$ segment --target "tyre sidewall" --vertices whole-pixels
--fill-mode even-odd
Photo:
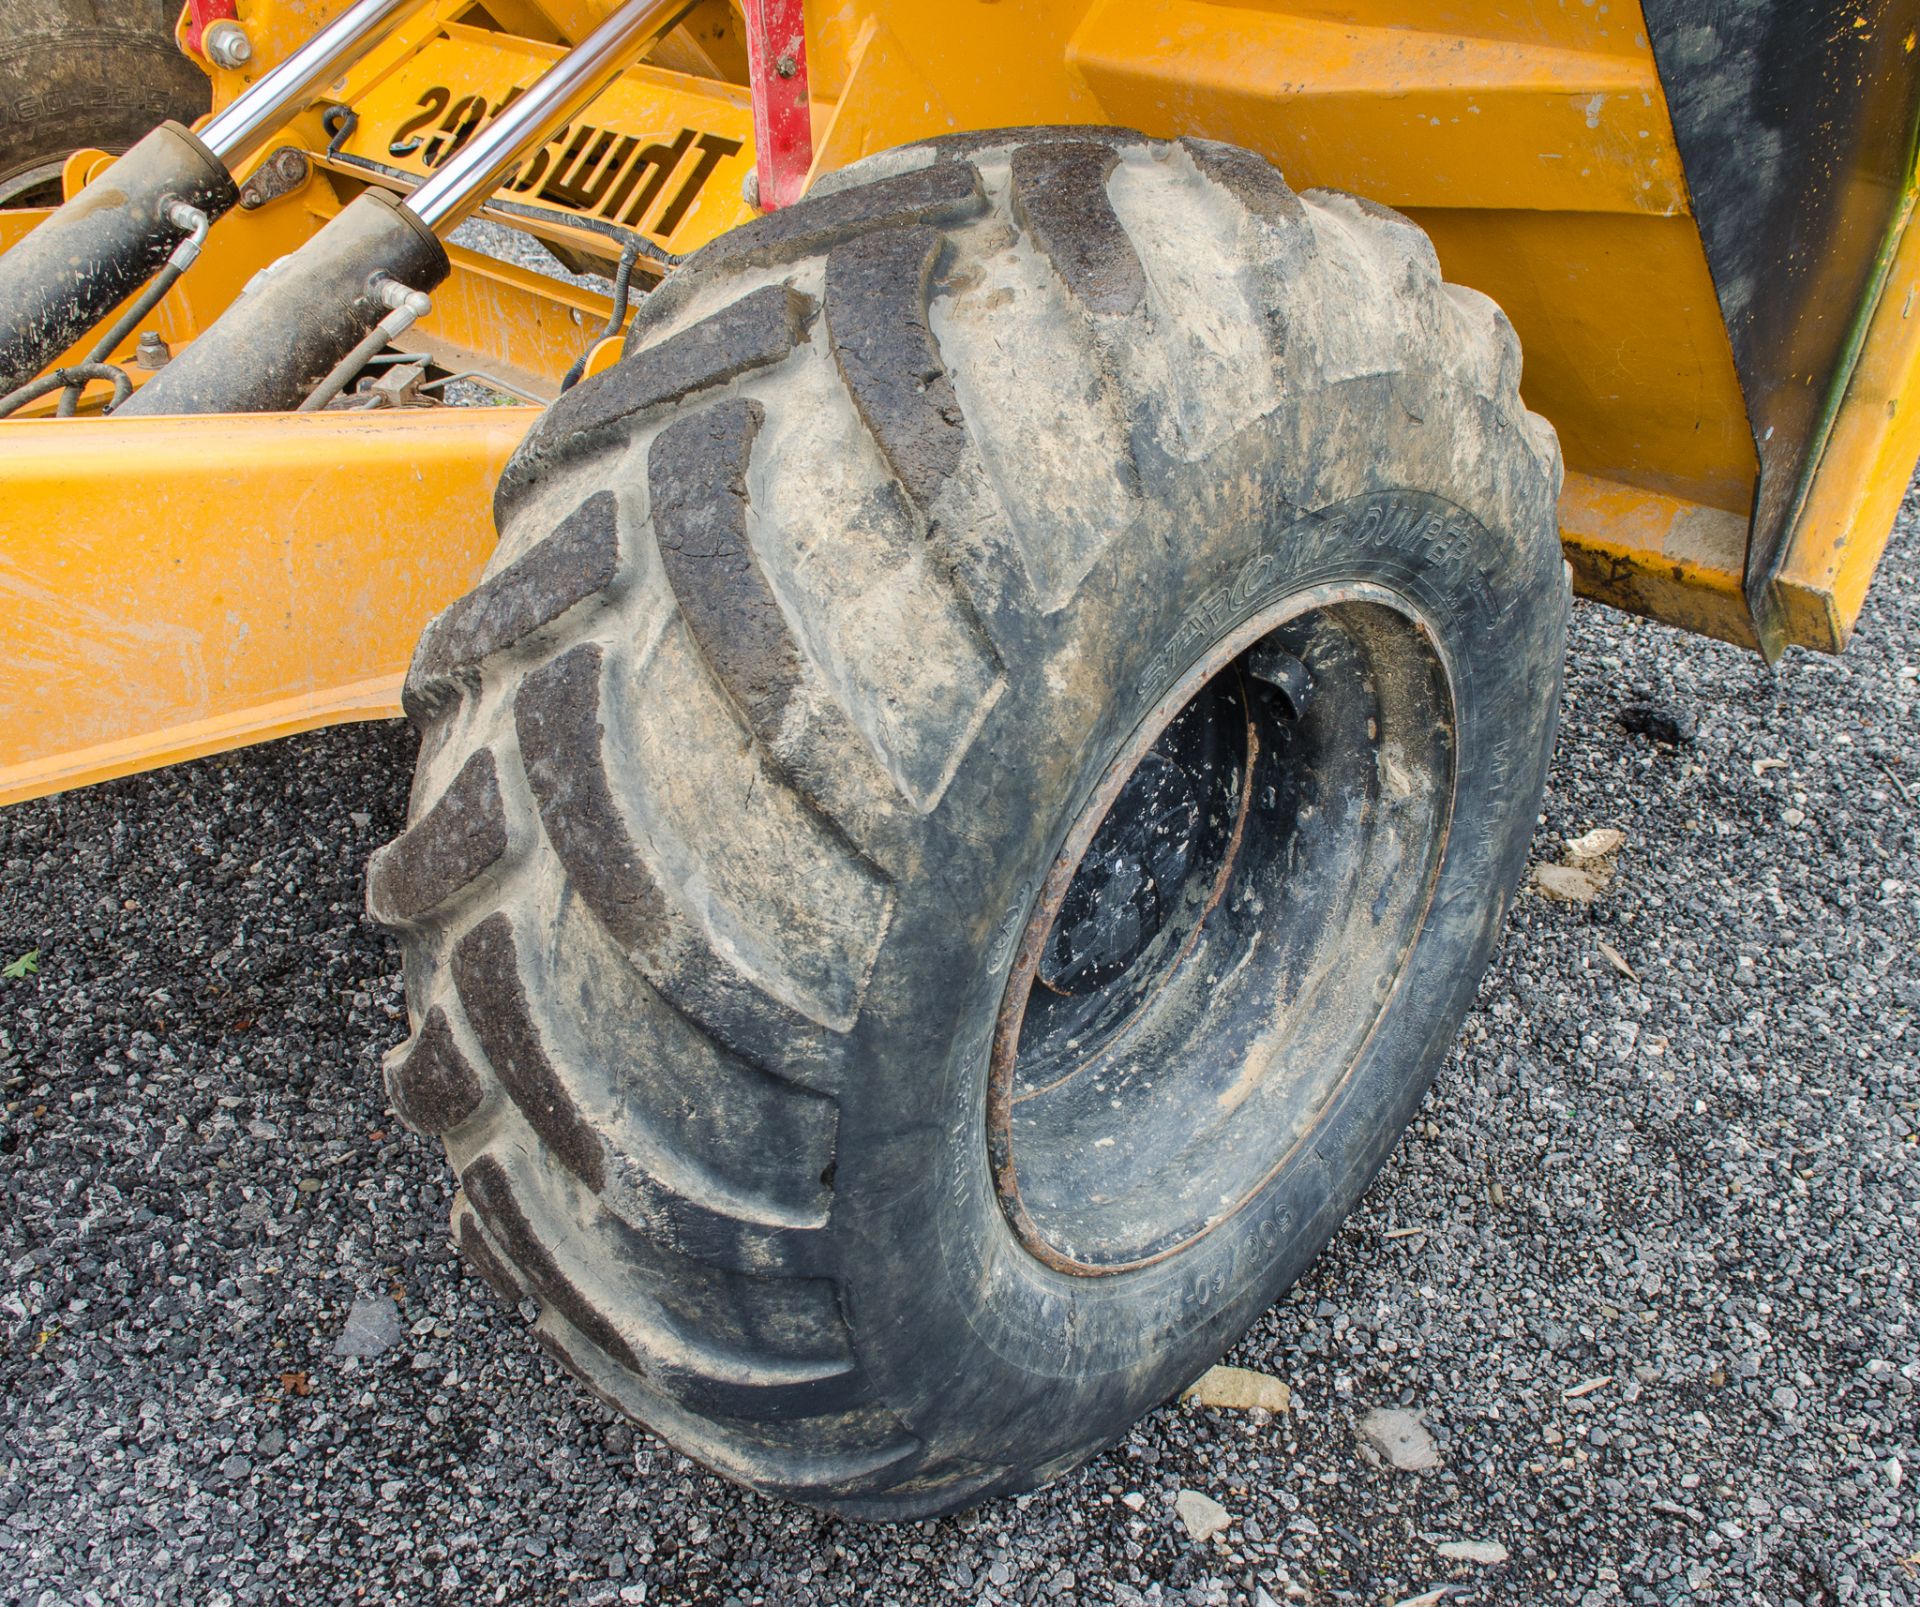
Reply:
[[[933,819],[927,854],[943,863],[911,883],[939,896],[900,900],[868,991],[854,1064],[881,1069],[842,1102],[835,1217],[846,1248],[843,1288],[857,1345],[888,1406],[947,1458],[979,1458],[983,1479],[1017,1485],[1090,1455],[1201,1370],[1298,1276],[1345,1218],[1399,1136],[1459,1028],[1525,859],[1553,739],[1568,596],[1552,518],[1559,476],[1496,408],[1438,377],[1400,374],[1351,383],[1271,416],[1198,463],[1162,459],[1143,468],[1144,510],[1058,616],[1020,615],[1025,633],[1003,647],[1008,684]],[[1348,581],[1396,591],[1430,627],[1451,673],[1458,726],[1453,819],[1425,924],[1373,1035],[1306,1140],[1241,1210],[1190,1246],[1137,1272],[1077,1278],[1044,1266],[1017,1240],[997,1201],[985,1154],[984,1103],[991,1039],[1017,942],[1051,863],[1114,756],[1169,688],[1240,626],[1297,593]],[[1410,420],[1391,441],[1359,426],[1385,417]]]
[[[83,148],[123,151],[165,119],[189,123],[210,108],[210,86],[204,74],[182,55],[168,28],[132,19],[117,26],[68,28],[14,37],[0,48],[0,175]],[[14,9],[0,3],[0,19]]]

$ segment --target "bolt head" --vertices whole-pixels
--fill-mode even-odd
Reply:
[[[210,25],[203,34],[202,45],[204,54],[217,65],[231,69],[242,67],[251,59],[253,53],[250,40],[244,30],[237,23],[230,20],[219,20]]]

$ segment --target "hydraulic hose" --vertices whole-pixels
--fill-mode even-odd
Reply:
[[[431,310],[430,299],[422,292],[407,289],[389,278],[381,287],[381,298],[391,309],[303,401],[297,411],[318,411],[324,409],[360,372],[383,347]]]
[[[113,352],[161,300],[198,256],[211,223],[205,214],[183,202],[175,202],[169,212],[169,222],[187,232],[147,288],[130,303],[110,329],[95,345],[86,359],[88,365],[105,365]],[[71,416],[75,412],[83,386],[69,386],[63,391],[58,408],[59,417]],[[126,398],[116,394],[115,405]]]
[[[632,276],[640,254],[640,242],[634,241],[626,247],[619,258],[613,283],[612,307],[603,328],[569,368],[561,381],[560,389],[564,393],[577,384],[584,375],[587,363],[600,342],[619,334],[626,319],[629,306]]]
[[[131,379],[119,368],[106,363],[86,362],[57,369],[0,397],[0,418],[4,418],[31,402],[55,390],[71,390],[76,394],[89,380],[105,380],[113,385],[113,396],[108,405],[109,412],[123,404],[132,391]]]

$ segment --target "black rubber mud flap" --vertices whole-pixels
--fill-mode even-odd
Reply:
[[[1071,1469],[1211,1363],[1319,1252],[1391,1149],[1458,1028],[1522,868],[1552,742],[1569,596],[1555,530],[1560,467],[1552,431],[1522,406],[1513,330],[1485,297],[1445,284],[1424,234],[1388,210],[1336,194],[1293,195],[1266,163],[1234,148],[1081,128],[969,136],[877,156],[693,258],[644,307],[624,360],[553,407],[505,472],[490,577],[426,631],[406,693],[424,740],[411,827],[372,867],[370,907],[404,934],[414,1032],[388,1065],[395,1109],[445,1142],[461,1180],[454,1235],[496,1288],[539,1303],[539,1334],[592,1389],[698,1460],[756,1488],[868,1519],[942,1513]]]

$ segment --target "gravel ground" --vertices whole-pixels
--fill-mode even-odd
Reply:
[[[1452,1585],[1458,1601],[1920,1603],[1920,1335],[1913,1278],[1920,1253],[1920,861],[1916,840],[1920,505],[1911,501],[1852,653],[1838,662],[1796,655],[1777,675],[1737,652],[1583,606],[1540,859],[1595,826],[1626,833],[1613,886],[1590,907],[1527,894],[1422,1118],[1332,1249],[1230,1358],[1293,1385],[1282,1416],[1167,1406],[1078,1476],[963,1518],[888,1531],[856,1528],[741,1494],[614,1419],[562,1376],[446,1246],[447,1177],[438,1148],[397,1128],[382,1102],[378,1058],[403,1032],[395,952],[360,914],[365,857],[401,823],[412,743],[398,724],[343,729],[0,812],[0,963],[37,949],[38,974],[0,981],[0,1333],[0,1596],[20,1602],[1132,1602],[1399,1601]],[[1406,1472],[1367,1454],[1356,1423],[1383,1406],[1419,1414],[1440,1466]],[[1191,1541],[1173,1509],[1183,1489],[1216,1499],[1234,1519],[1217,1539]],[[1676,746],[1621,723],[1647,703],[1698,729]],[[1505,1549],[1495,1564],[1444,1555],[1457,1540]]]

